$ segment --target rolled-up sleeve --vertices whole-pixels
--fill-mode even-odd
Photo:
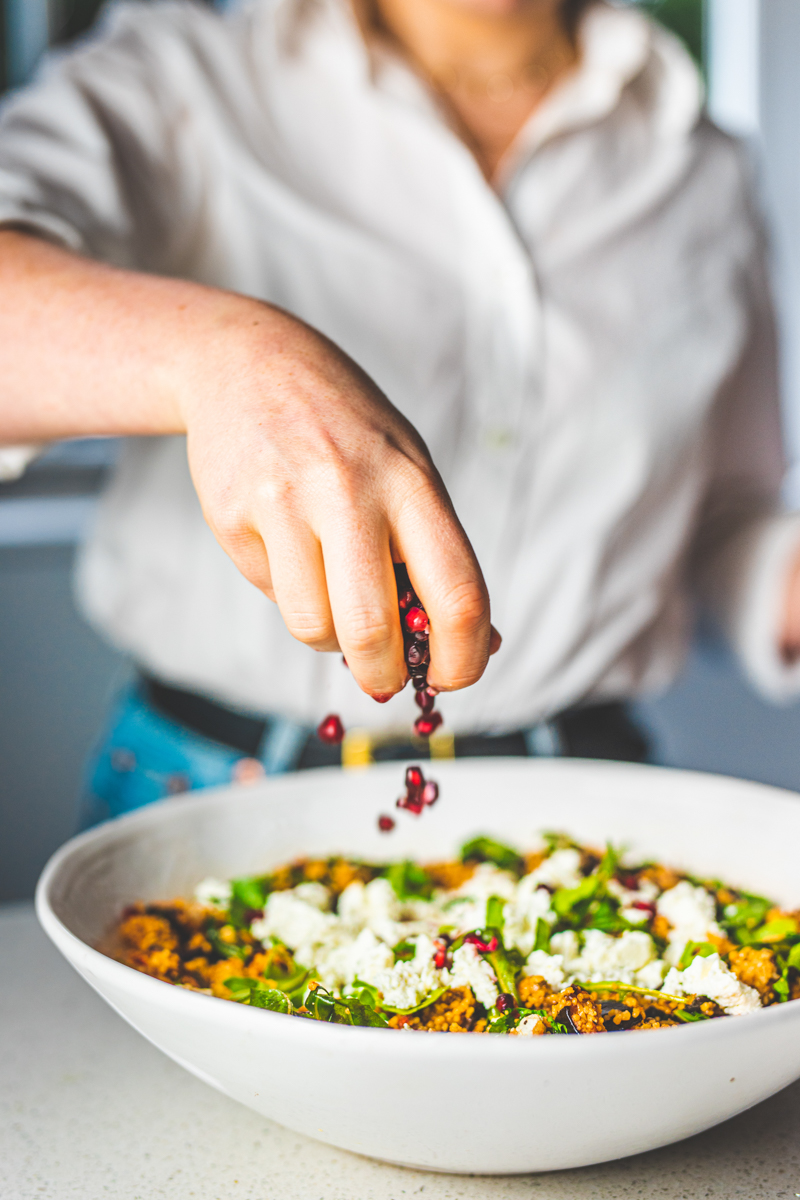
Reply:
[[[0,226],[20,228],[56,242],[66,248],[119,266],[179,274],[184,263],[187,240],[193,237],[193,215],[199,210],[198,161],[186,136],[185,104],[180,96],[181,46],[169,14],[134,3],[112,7],[91,41],[73,51],[49,56],[33,85],[6,100],[0,111]],[[17,478],[42,448],[37,446],[0,446],[0,480]]]
[[[800,665],[787,665],[780,651],[780,636],[789,568],[800,550],[800,513],[781,510],[780,493],[785,464],[783,452],[775,325],[767,271],[764,238],[760,235],[741,283],[747,299],[748,327],[742,354],[717,399],[709,433],[709,449],[713,462],[713,473],[691,553],[694,581],[702,601],[716,616],[738,654],[753,685],[768,698],[779,703],[800,695]]]
[[[181,33],[162,6],[123,4],[111,8],[94,38],[76,50],[49,57],[33,85],[8,99],[0,111],[0,224],[27,227],[67,247],[116,264],[165,271],[180,253],[194,211],[198,211],[197,166],[188,166],[186,102],[181,96]]]

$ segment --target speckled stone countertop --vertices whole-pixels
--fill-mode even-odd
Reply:
[[[800,1083],[719,1128],[677,1145],[615,1163],[545,1175],[488,1178],[438,1175],[388,1166],[338,1151],[285,1130],[222,1096],[178,1067],[127,1026],[69,967],[39,929],[29,906],[0,908],[0,1196],[5,1200],[185,1200],[394,1200],[421,1195],[426,1200],[706,1200],[794,1198],[800,1196]]]

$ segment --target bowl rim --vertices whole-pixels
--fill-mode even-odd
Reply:
[[[72,837],[52,854],[38,879],[35,895],[35,913],[45,933],[78,971],[117,982],[122,991],[133,992],[158,1007],[179,1010],[187,1004],[215,1002],[204,1010],[212,1022],[251,1031],[271,1028],[284,1039],[324,1038],[330,1048],[341,1038],[384,1036],[384,1029],[341,1025],[311,1020],[285,1022],[285,1014],[269,1012],[200,993],[153,978],[113,959],[72,932],[57,915],[51,901],[52,889],[72,858],[87,846],[114,841],[126,830],[151,823],[159,813],[185,814],[190,806],[196,810],[212,806],[225,794],[227,803],[252,796],[253,790],[224,786],[202,790],[196,796],[182,798],[178,809],[173,799],[165,799],[106,822]],[[629,1047],[627,1039],[578,1037],[538,1038],[485,1037],[455,1038],[439,1032],[412,1041],[411,1046],[425,1046],[425,1058],[457,1055],[460,1061],[475,1059],[484,1063],[488,1057],[536,1053],[546,1061],[571,1054],[619,1055],[621,1048],[635,1049],[642,1037],[663,1039],[680,1035],[688,1049],[702,1040],[735,1037],[742,1021],[779,1022],[793,1021],[800,1001],[786,1001],[741,1016],[661,1029],[627,1031],[638,1035]],[[752,781],[677,768],[584,759],[552,760],[573,765],[676,774],[685,777],[721,780],[738,788],[766,790],[778,797],[799,804],[800,798],[791,791]],[[408,1036],[382,1040],[383,1052],[393,1056],[410,1052]],[[305,773],[262,780],[255,786],[264,791],[295,784]],[[500,763],[540,762],[499,757],[494,759],[460,759],[456,762],[496,769]],[[341,768],[333,767],[315,770],[315,778],[341,775]],[[384,771],[398,764],[388,763],[369,768]],[[527,1042],[537,1049],[523,1049]]]

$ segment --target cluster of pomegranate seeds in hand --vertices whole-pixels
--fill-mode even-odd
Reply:
[[[429,639],[430,628],[427,616],[411,584],[405,565],[401,563],[394,566],[404,644],[404,657],[415,692],[415,701],[421,712],[414,724],[414,731],[418,736],[429,738],[443,722],[442,714],[435,711],[436,691],[427,685],[427,675],[430,658]],[[438,798],[438,785],[433,781],[426,781],[420,767],[414,766],[406,770],[406,792],[397,802],[397,806],[416,815],[420,815],[424,807],[434,804]],[[325,744],[338,745],[343,741],[346,732],[338,715],[329,714],[317,728],[317,735]],[[391,832],[395,826],[394,818],[382,814],[378,819],[378,827],[381,832]],[[385,703],[391,698],[390,694],[376,694],[373,698],[380,703]],[[344,655],[341,662],[347,666]]]
[[[412,587],[404,564],[395,564],[395,572],[404,643],[405,659],[415,692],[415,700],[422,712],[415,722],[414,729],[417,735],[427,738],[442,724],[443,719],[440,713],[434,711],[436,692],[427,686],[427,675],[430,658],[429,639],[430,628],[427,615]]]

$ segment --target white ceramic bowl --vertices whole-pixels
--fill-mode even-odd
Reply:
[[[247,788],[218,790],[156,805],[75,838],[55,854],[42,875],[37,892],[37,913],[47,933],[76,969],[125,1019],[174,1060],[236,1100],[296,1131],[349,1150],[401,1164],[450,1172],[509,1173],[572,1167],[630,1155],[689,1136],[755,1104],[800,1076],[800,1002],[790,1002],[747,1016],[669,1029],[602,1036],[520,1039],[497,1036],[414,1035],[299,1020],[174,988],[110,960],[92,948],[128,901],[186,895],[203,876],[230,876],[261,871],[300,855],[342,852],[370,859],[447,857],[469,835],[487,831],[522,847],[541,829],[562,829],[596,844],[610,838],[679,866],[766,893],[795,907],[800,901],[800,798],[788,792],[725,778],[638,766],[576,761],[483,759],[435,765],[443,799],[419,820],[400,813],[397,830],[389,837],[376,831],[377,815],[391,810],[403,775],[400,765],[389,764],[363,772],[313,771]]]

